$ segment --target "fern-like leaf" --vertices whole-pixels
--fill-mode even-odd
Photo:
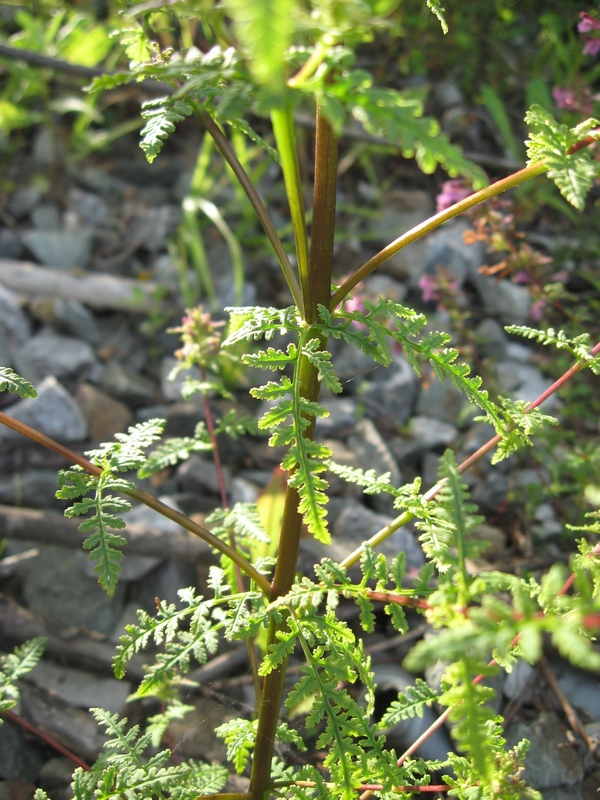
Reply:
[[[165,140],[175,129],[176,124],[192,114],[193,110],[189,103],[183,100],[165,96],[145,101],[142,106],[142,117],[147,121],[141,132],[142,138],[140,145],[149,163],[152,163],[161,150]]]
[[[0,714],[15,706],[19,698],[19,692],[15,682],[33,669],[40,659],[45,647],[46,639],[42,637],[37,637],[26,642],[11,653],[4,655],[0,655]]]
[[[236,770],[239,775],[244,771],[255,745],[256,738],[257,720],[252,721],[239,718],[225,723],[215,729],[215,734],[224,740],[227,746],[227,759],[233,763]]]
[[[144,464],[138,471],[138,478],[143,479],[185,460],[194,452],[206,452],[212,449],[211,443],[206,439],[187,437],[174,437],[162,442],[146,459]]]
[[[393,701],[383,715],[378,724],[380,729],[390,728],[407,719],[415,717],[422,717],[426,708],[439,700],[439,693],[430,688],[424,680],[417,678],[414,685],[407,688],[405,693],[399,693],[397,700]]]
[[[553,116],[539,106],[535,105],[527,113],[525,120],[530,129],[530,137],[526,143],[530,164],[544,159],[548,167],[547,174],[554,182],[563,196],[576,208],[581,211],[584,209],[586,196],[594,182],[600,175],[600,164],[591,157],[588,148],[579,149],[572,153],[568,152],[571,147],[590,134],[600,139],[600,121],[593,119],[588,119],[572,129],[556,121]]]
[[[32,384],[8,367],[0,367],[0,391],[6,391],[17,394],[22,398],[33,398],[37,397],[37,392]]]

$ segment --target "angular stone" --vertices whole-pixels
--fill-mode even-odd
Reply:
[[[375,237],[385,246],[428,218],[434,210],[429,193],[421,190],[395,190],[381,197],[380,216],[369,222],[369,233]],[[422,239],[415,242],[393,255],[382,264],[380,271],[391,275],[396,278],[409,278],[411,283],[416,281],[421,273],[427,257],[427,243]]]
[[[30,311],[36,318],[45,323],[53,325],[59,332],[74,336],[87,342],[91,345],[97,344],[101,338],[99,327],[92,312],[76,299],[55,297],[34,298],[30,305]]]
[[[332,528],[332,540],[330,545],[323,545],[311,537],[301,540],[301,550],[309,553],[316,560],[326,556],[336,561],[341,561],[348,556],[363,542],[393,521],[393,517],[372,511],[354,500],[347,500]],[[423,566],[425,560],[423,552],[414,535],[406,528],[400,528],[378,547],[378,552],[382,552],[390,558],[400,551],[406,552],[407,567],[419,569]]]
[[[131,369],[127,369],[119,362],[112,360],[102,372],[99,378],[100,385],[111,395],[127,403],[138,405],[152,403],[156,398],[157,391],[153,382]]]
[[[193,563],[172,560],[168,560],[147,574],[140,584],[139,591],[139,605],[150,613],[155,613],[157,597],[170,604],[174,604],[178,607],[182,606],[178,593],[179,589],[185,588],[196,585],[196,569]],[[209,556],[206,560],[210,563],[216,563],[216,557],[212,562]]]
[[[460,418],[461,412],[468,402],[465,396],[447,379],[442,384],[434,376],[430,376],[428,384],[422,386],[416,405],[416,413],[425,416],[434,418],[454,425]]]
[[[14,505],[18,507],[23,506],[31,508],[48,508],[53,506],[56,500],[55,495],[58,488],[56,470],[34,469],[29,470],[16,471],[6,478],[0,478],[0,503]]]
[[[370,370],[365,377],[364,387],[359,384],[357,388],[360,399],[366,406],[370,417],[397,428],[405,424],[414,412],[415,405],[419,391],[419,379],[404,356],[400,354],[394,354],[392,363],[389,368]]]
[[[565,729],[557,716],[551,712],[543,712],[533,721],[518,720],[509,724],[506,730],[507,747],[511,747],[524,738],[530,740],[530,748],[525,759],[524,780],[534,788],[547,790],[556,787],[562,787],[582,783],[584,772],[582,762],[576,750],[567,738]],[[544,790],[544,799],[547,795]]]
[[[182,363],[178,359],[172,356],[168,356],[163,359],[161,366],[161,390],[165,400],[175,402],[181,401],[182,397],[181,390],[183,385],[188,378],[199,381],[201,378],[200,370],[196,367],[189,369],[183,369],[176,374],[173,378],[168,377],[172,374],[174,368]]]
[[[6,413],[22,422],[51,437],[60,441],[80,441],[85,439],[87,435],[87,423],[77,403],[62,385],[52,376],[48,376],[37,387],[38,397],[34,399],[28,399],[22,400],[7,408]],[[0,439],[19,439],[21,435],[3,425],[0,429]]]
[[[506,358],[508,346],[508,338],[500,324],[494,318],[485,318],[477,327],[475,333],[479,352],[482,356],[490,358],[496,361]]]
[[[33,227],[39,230],[50,231],[61,229],[62,223],[59,209],[56,204],[50,203],[42,203],[34,208],[31,213],[31,220]]]
[[[215,495],[219,494],[220,488],[217,474],[214,463],[194,453],[178,467],[176,475],[178,488],[183,491],[202,492],[209,492]],[[229,490],[231,478],[230,471],[226,466],[223,470],[226,488]]]
[[[83,383],[79,387],[75,395],[76,400],[88,424],[88,437],[95,442],[102,442],[112,440],[116,432],[125,432],[132,423],[132,416],[127,406],[119,401],[112,398],[92,385]]]
[[[23,311],[17,295],[7,288],[0,284],[0,326],[15,343],[22,343],[26,341],[30,335],[30,324],[26,314]]]
[[[470,269],[469,279],[473,284],[483,303],[485,310],[491,315],[500,317],[505,324],[524,324],[528,321],[531,304],[531,296],[527,287],[518,285],[506,280],[497,281],[495,278],[482,274],[475,269]]]
[[[374,469],[377,474],[390,473],[390,483],[396,487],[401,485],[402,481],[401,473],[396,461],[379,431],[370,419],[363,419],[356,426],[354,432],[347,438],[347,446],[354,456],[358,464],[364,469]],[[390,495],[381,494],[372,496],[373,506],[379,511],[388,513],[392,511],[393,500]]]
[[[0,777],[8,781],[21,781],[34,785],[40,768],[44,760],[45,755],[44,751],[30,736],[26,736],[22,729],[6,721],[0,727]],[[15,796],[12,791],[4,796],[11,799]]]
[[[47,660],[42,660],[34,667],[28,680],[59,696],[67,703],[74,706],[87,709],[94,707],[98,707],[114,713],[123,714],[128,697],[132,689],[131,682],[124,680],[118,680],[114,678],[101,677],[89,672],[63,666]]]
[[[94,352],[88,343],[72,337],[63,336],[55,333],[48,329],[44,329],[18,348],[15,354],[17,372],[35,384],[45,377],[51,375],[59,379],[68,378],[75,375],[79,375],[94,364],[96,360]]]
[[[86,269],[89,265],[93,231],[86,229],[74,231],[30,230],[22,234],[23,241],[39,263],[55,268],[61,268],[66,270],[75,268]]]
[[[125,593],[123,584],[118,584],[113,597],[109,598],[100,587],[97,580],[83,574],[79,565],[78,552],[69,548],[52,545],[37,545],[40,552],[37,558],[28,563],[27,573],[23,583],[23,593],[29,609],[50,619],[58,621],[65,627],[71,626],[82,627],[108,634],[113,630],[120,616],[124,601]]]

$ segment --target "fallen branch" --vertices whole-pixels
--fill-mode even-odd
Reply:
[[[59,511],[23,509],[0,505],[0,538],[26,540],[73,547],[80,547],[85,537],[78,529],[79,521],[65,518]],[[168,533],[155,529],[129,523],[124,533],[127,538],[127,552],[131,554],[194,562],[200,558],[206,559],[211,551],[210,547],[200,539],[185,531]]]
[[[29,262],[7,259],[0,259],[0,283],[18,293],[75,299],[87,306],[117,310],[125,310],[135,313],[147,313],[150,307],[155,308],[160,305],[159,295],[162,290],[158,283],[152,282],[143,282],[114,275],[82,273],[78,274],[46,267],[41,267]]]

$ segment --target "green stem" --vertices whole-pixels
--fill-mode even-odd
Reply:
[[[545,172],[547,168],[545,161],[539,161],[475,193],[419,224],[389,244],[365,263],[351,276],[344,282],[331,298],[330,305],[331,310],[335,309],[352,290],[355,286],[389,258],[413,242],[469,209],[522,183]]]
[[[319,303],[327,304],[330,293],[332,268],[337,169],[337,140],[328,122],[317,109],[317,132],[315,142],[315,176],[313,214],[314,223],[310,261],[300,270],[307,321],[317,321]],[[250,793],[253,800],[263,800],[267,793],[276,732],[287,667],[287,660],[266,676],[259,711],[257,735],[250,785]],[[288,486],[286,494],[277,561],[271,591],[271,601],[287,593],[292,586],[295,578],[303,521],[298,509],[300,499],[296,490]],[[300,354],[294,379],[299,395],[311,401],[319,401],[320,387],[317,371],[305,356]],[[271,623],[268,633],[267,648],[276,641],[276,633],[287,624],[285,618],[279,624]],[[314,417],[304,433],[307,438],[313,438],[315,421]],[[303,342],[312,337],[308,328],[303,334]],[[300,184],[293,184],[295,193]],[[326,347],[326,340],[322,340],[322,346]]]
[[[302,296],[299,285],[286,252],[263,202],[258,193],[236,155],[228,139],[207,112],[198,109],[198,113],[204,127],[213,138],[223,157],[229,165],[246,194],[272,246],[280,265],[294,301],[299,309],[303,310]]]
[[[237,551],[214,535],[206,528],[193,521],[185,515],[171,508],[149,494],[137,488],[126,494],[155,510],[166,518],[170,519],[200,538],[212,547],[229,558],[245,572],[265,594],[269,594],[271,587],[267,579],[262,575]],[[28,438],[62,456],[72,463],[80,466],[89,473],[97,477],[102,476],[102,469],[87,459],[25,424],[0,411],[0,423],[5,425]]]
[[[289,206],[294,233],[302,300],[298,307],[301,314],[305,318],[305,307],[311,295],[311,288],[309,274],[308,240],[307,235],[304,203],[294,124],[291,106],[287,104],[285,108],[277,108],[271,112],[271,118],[274,136],[280,156],[283,175]]]

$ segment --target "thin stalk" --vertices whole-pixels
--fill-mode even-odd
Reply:
[[[500,180],[460,201],[449,208],[436,214],[408,231],[385,247],[365,263],[343,283],[333,295],[330,302],[330,309],[334,310],[351,291],[355,286],[389,258],[413,242],[434,230],[444,223],[473,207],[512,188],[532,178],[544,173],[547,167],[544,161],[539,161],[505,178]]]
[[[508,176],[473,194],[416,226],[392,242],[365,263],[351,276],[347,279],[331,298],[330,309],[335,309],[356,285],[386,260],[422,236],[434,230],[445,222],[479,204],[523,183],[528,180],[544,173],[547,168],[546,160],[540,160]],[[597,142],[600,132],[598,128],[568,148],[566,154],[571,155]]]
[[[201,539],[237,564],[244,572],[265,594],[269,594],[271,587],[267,579],[256,570],[254,566],[237,551],[214,535],[208,529],[192,520],[185,515],[171,508],[149,494],[135,487],[128,495],[175,522]],[[70,462],[80,466],[89,473],[97,477],[101,477],[102,469],[87,459],[55,441],[20,421],[0,411],[0,423],[5,425],[35,442],[60,455]]]
[[[280,265],[294,302],[302,313],[303,308],[302,295],[299,284],[286,252],[263,202],[258,193],[236,155],[234,150],[226,136],[209,114],[199,109],[198,114],[206,130],[213,138],[221,154],[231,168],[249,200],[269,241],[272,246]]]
[[[226,487],[224,474],[211,406],[208,395],[205,391],[203,397],[203,405],[207,431],[212,447],[212,455],[218,482],[222,506],[225,510],[229,508],[229,500]],[[257,707],[260,703],[262,689],[260,678],[258,674],[258,661],[253,638],[248,637],[246,642],[249,660],[251,667]],[[241,568],[238,564],[234,564],[236,584],[239,593],[243,594],[245,590]],[[230,528],[228,532],[230,546],[236,550],[235,532]],[[200,364],[202,382],[205,383],[207,378],[206,367]]]
[[[315,177],[313,211],[314,222],[310,260],[300,272],[308,322],[316,321],[318,314],[317,303],[327,303],[330,292],[332,267],[337,167],[337,141],[326,119],[318,109],[315,148]],[[275,737],[287,668],[287,659],[265,677],[261,704],[259,710],[257,735],[250,784],[250,794],[254,800],[261,800],[267,795]],[[286,494],[278,554],[271,590],[271,601],[288,592],[294,583],[303,521],[298,509],[300,499],[296,490],[288,486]],[[305,356],[301,354],[294,378],[296,389],[302,397],[312,401],[319,401],[320,387],[317,371]],[[287,624],[284,618],[280,623],[271,622],[268,633],[267,646],[275,642],[277,632]],[[304,433],[308,439],[314,436],[314,417]],[[312,338],[311,331],[308,327],[304,332],[302,342]],[[322,340],[322,346],[326,347],[326,340]],[[298,184],[293,191],[300,189]]]
[[[310,302],[311,290],[309,270],[308,239],[307,235],[304,202],[294,124],[291,106],[288,105],[284,108],[277,108],[271,112],[271,120],[276,143],[280,156],[285,187],[289,205],[294,234],[302,301],[302,305],[298,307],[302,316],[306,317],[306,304]]]
[[[368,540],[361,545],[341,562],[341,566],[347,569],[359,561],[366,546],[377,547],[397,530],[412,520],[415,516],[409,511],[405,511],[388,525],[381,529]],[[538,407],[553,394],[561,388],[577,373],[587,366],[587,362],[577,362],[529,405],[525,412],[526,413]],[[459,473],[463,473],[498,445],[502,438],[498,433],[491,438],[474,453],[462,462],[458,467]],[[434,499],[446,482],[445,478],[436,484],[423,495],[423,500],[428,501]],[[600,342],[589,352],[592,357],[600,353]]]

